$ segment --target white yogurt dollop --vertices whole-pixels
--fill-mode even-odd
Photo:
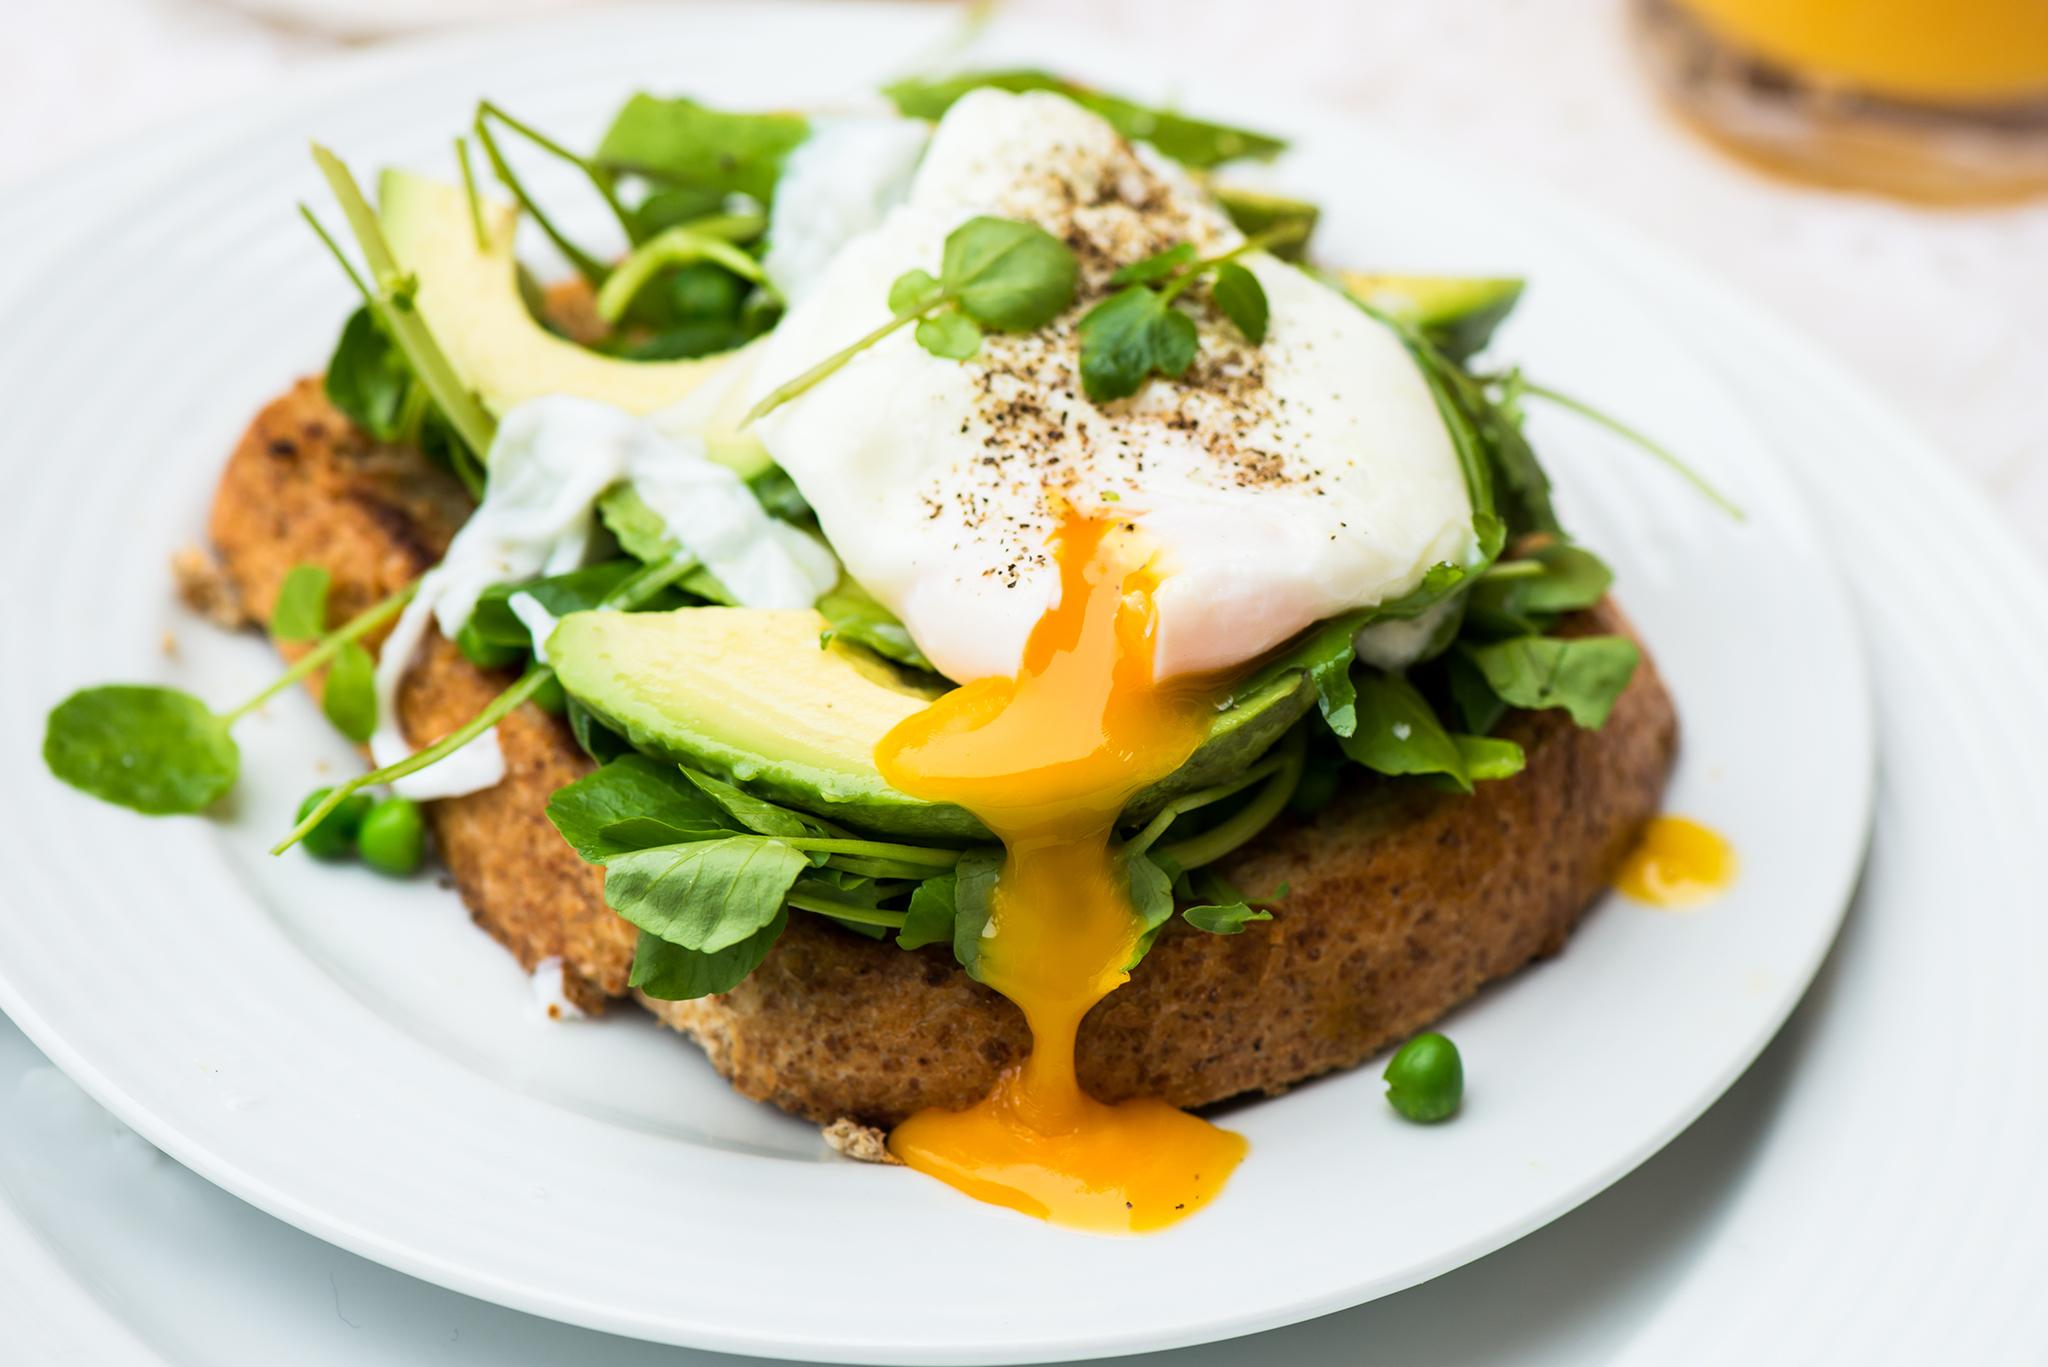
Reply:
[[[528,401],[506,413],[491,447],[486,495],[452,541],[443,562],[427,572],[382,648],[376,678],[379,722],[369,746],[379,767],[413,754],[396,716],[397,691],[431,621],[450,639],[467,622],[482,592],[494,584],[565,572],[584,564],[594,528],[597,497],[619,481],[630,482],[676,538],[746,607],[805,608],[836,581],[839,566],[829,551],[801,531],[769,515],[735,471],[704,456],[702,440],[600,402],[560,394]],[[441,760],[392,784],[399,794],[418,800],[456,796],[490,787],[505,776],[495,727]],[[514,611],[535,632],[552,619],[531,595],[515,595]]]

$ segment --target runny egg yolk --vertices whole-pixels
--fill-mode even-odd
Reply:
[[[1633,899],[1656,907],[1679,908],[1699,905],[1720,895],[1735,879],[1737,860],[1732,846],[1723,836],[1703,825],[1684,817],[1660,816],[1652,820],[1635,849],[1625,859],[1613,882],[1618,889]]]
[[[1153,680],[1156,574],[1120,524],[1068,514],[1053,541],[1062,594],[1031,631],[1018,675],[970,682],[899,724],[877,746],[877,765],[892,784],[918,797],[966,806],[1006,847],[979,956],[978,976],[1021,1008],[1034,1040],[1028,1058],[1004,1074],[990,1095],[967,1111],[921,1111],[894,1129],[888,1146],[900,1160],[975,1197],[1065,1225],[1110,1233],[1154,1230],[1193,1213],[1220,1189],[1247,1149],[1243,1139],[1155,1099],[1104,1105],[1084,1093],[1076,1072],[1076,1032],[1089,1009],[1127,980],[1141,930],[1128,893],[1128,876],[1112,845],[1115,821],[1134,794],[1180,767],[1201,743],[1213,712],[1214,680]]]

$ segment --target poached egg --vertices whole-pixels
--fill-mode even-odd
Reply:
[[[991,334],[965,363],[929,355],[902,329],[755,425],[762,441],[803,490],[849,572],[900,617],[936,666],[958,681],[1015,674],[1032,629],[1061,593],[1049,542],[1068,512],[1126,523],[1149,544],[1158,568],[1156,667],[1160,678],[1238,665],[1321,619],[1396,597],[1414,587],[1431,565],[1472,555],[1471,507],[1455,453],[1426,383],[1397,336],[1328,286],[1262,251],[1244,257],[1271,304],[1268,338],[1254,348],[1211,308],[1188,301],[1201,336],[1196,363],[1179,381],[1154,380],[1129,399],[1098,406],[1081,394],[1075,326],[1120,267],[1186,241],[1207,257],[1243,239],[1186,174],[1059,95],[982,90],[963,96],[940,123],[900,205],[841,247],[763,344],[748,394],[752,401],[884,321],[890,282],[913,267],[936,272],[947,233],[977,214],[1033,221],[1067,242],[1080,260],[1076,304],[1051,326],[1023,335]]]

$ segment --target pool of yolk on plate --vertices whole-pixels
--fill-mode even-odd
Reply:
[[[1114,824],[1130,797],[1183,764],[1205,737],[1219,683],[1214,679],[1153,680],[1155,574],[1126,526],[1068,514],[1052,543],[1061,578],[1061,597],[1033,628],[1018,675],[970,682],[899,725],[882,740],[875,755],[884,777],[908,794],[967,807],[1001,839],[1005,850],[979,958],[978,976],[1021,1008],[1032,1031],[1033,1049],[980,1103],[963,1111],[924,1111],[901,1123],[890,1136],[890,1150],[905,1163],[980,1199],[1065,1225],[1106,1232],[1140,1232],[1172,1224],[1215,1196],[1247,1150],[1244,1139],[1155,1099],[1104,1105],[1084,1093],[1076,1074],[1076,1033],[1089,1008],[1126,981],[1141,931],[1114,842]]]

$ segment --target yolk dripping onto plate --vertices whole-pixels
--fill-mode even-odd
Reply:
[[[1679,908],[1699,905],[1721,894],[1734,880],[1737,863],[1733,848],[1725,838],[1704,825],[1683,817],[1659,816],[1652,820],[1635,848],[1624,861],[1614,880],[1616,887],[1630,898],[1656,907]]]
[[[1112,839],[1117,818],[1132,795],[1178,768],[1201,743],[1212,711],[1213,680],[1157,682],[1152,677],[1155,575],[1118,523],[1068,515],[1054,539],[1062,596],[1033,629],[1018,676],[970,682],[899,725],[877,746],[877,765],[892,784],[918,797],[964,805],[999,837],[1006,849],[980,954],[979,977],[1020,1007],[1032,1031],[1033,1052],[967,1111],[924,1111],[895,1128],[889,1147],[902,1161],[975,1197],[1066,1225],[1112,1233],[1157,1229],[1192,1213],[1219,1190],[1246,1150],[1243,1139],[1155,1099],[1104,1105],[1082,1091],[1075,1068],[1076,1031],[1089,1008],[1127,980],[1140,931]]]

